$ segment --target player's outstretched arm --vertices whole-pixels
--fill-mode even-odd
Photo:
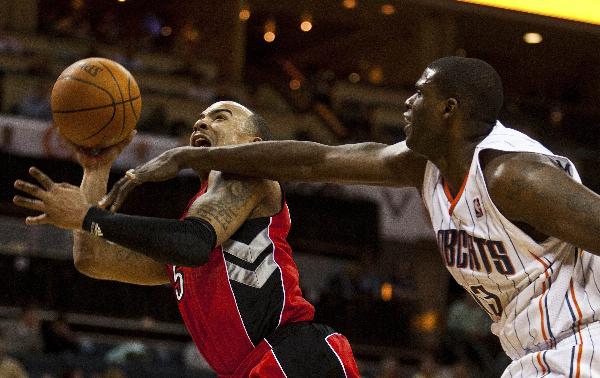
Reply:
[[[80,272],[93,278],[110,280],[145,285],[156,285],[168,282],[168,278],[163,264],[157,262],[147,257],[87,233],[79,231],[74,231],[73,257],[75,266]],[[83,180],[80,188],[66,184],[54,184],[51,179],[35,168],[30,169],[30,174],[42,185],[43,189],[19,180],[14,184],[17,189],[31,191],[32,196],[43,194],[55,187],[56,191],[70,194],[79,202],[68,199],[62,203],[58,201],[55,208],[63,215],[77,214],[77,203],[82,204],[84,208],[95,204],[106,193],[109,174],[113,162],[134,137],[134,130],[127,139],[116,145],[105,149],[95,154],[75,145],[70,145],[76,161],[84,168]],[[40,216],[28,218],[27,222],[31,224],[38,224],[51,223],[48,211],[41,200],[17,196],[13,199],[17,205],[42,212]],[[62,198],[59,196],[53,196],[54,200]]]
[[[14,204],[43,213],[37,216],[25,218],[28,225],[49,224],[66,229],[78,231],[83,230],[164,264],[170,264],[184,266],[197,266],[206,263],[216,244],[221,242],[231,235],[271,188],[258,185],[263,180],[232,181],[220,179],[220,174],[215,173],[218,178],[211,186],[210,192],[205,195],[206,199],[199,200],[192,207],[187,218],[179,220],[116,214],[91,205],[79,187],[64,183],[55,183],[39,170],[32,168],[30,172],[40,186],[20,180],[15,181],[15,187],[31,197],[15,196]]]
[[[494,158],[485,166],[484,173],[492,200],[505,217],[513,221],[526,223],[545,235],[555,237],[600,256],[600,196],[571,178],[566,172],[547,157],[531,153],[503,154]]]
[[[205,149],[207,153],[201,153],[199,158],[194,157],[197,152],[190,147],[181,156],[188,166],[199,163],[207,165],[212,169],[232,173],[267,178],[279,181],[305,181],[394,186],[420,186],[423,177],[426,160],[409,149],[404,142],[391,145],[376,143],[364,143],[330,146],[312,142],[292,141],[273,141]]]
[[[376,143],[364,143],[334,146],[330,146],[312,142],[292,141],[268,141],[238,145],[211,148],[181,147],[167,151],[149,162],[138,167],[117,183],[102,202],[103,206],[115,205],[113,211],[120,206],[127,194],[136,186],[145,182],[165,180],[174,176],[180,169],[191,168],[199,172],[213,170],[245,176],[265,178],[278,181],[298,181],[397,186],[421,186],[426,162],[425,158],[408,149],[404,142],[393,145],[387,145]]]

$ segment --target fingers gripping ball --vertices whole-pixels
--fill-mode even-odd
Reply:
[[[73,143],[83,147],[94,148],[104,148],[118,143],[126,138],[135,127],[141,112],[141,97],[139,88],[135,80],[129,71],[119,64],[109,59],[93,57],[81,60],[74,63],[63,71],[55,83],[52,91],[51,102],[54,123],[58,128],[63,137]]]

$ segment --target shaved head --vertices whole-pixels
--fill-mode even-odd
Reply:
[[[503,103],[503,87],[500,77],[493,67],[484,61],[479,59],[452,56],[439,59],[431,63],[426,69],[435,72],[434,85],[445,98],[453,97],[457,99],[469,117],[474,120],[491,124],[495,124]]]

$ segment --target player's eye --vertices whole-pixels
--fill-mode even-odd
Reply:
[[[221,121],[226,119],[227,118],[223,115],[218,115],[215,117],[215,121],[219,120]]]

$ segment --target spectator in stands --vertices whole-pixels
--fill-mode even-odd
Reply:
[[[0,377],[5,378],[27,378],[28,376],[26,371],[19,361],[7,355],[5,349],[6,343],[1,342],[0,345]],[[2,334],[0,338],[1,339]]]
[[[84,378],[84,374],[82,369],[77,367],[78,368],[68,368],[61,373],[60,377],[63,378]]]
[[[48,86],[39,82],[31,93],[23,98],[20,103],[13,108],[15,114],[31,118],[35,118],[45,120],[52,120],[52,115],[49,98],[50,90]]]
[[[329,278],[325,289],[326,293],[332,295],[337,298],[345,300],[350,300],[360,293],[360,280],[362,271],[362,267],[357,264],[352,264],[347,266],[344,270],[335,274]]]
[[[127,378],[127,376],[124,371],[120,368],[115,366],[116,367],[110,367],[105,370],[102,375],[101,378]]]
[[[451,366],[452,378],[471,378],[483,376],[480,372],[472,367],[466,360],[460,360]],[[502,371],[501,369],[498,373],[490,375],[489,376],[499,376]],[[487,373],[485,376],[488,376]]]
[[[182,352],[182,359],[186,368],[193,371],[196,370],[212,371],[211,367],[208,364],[204,358],[199,352],[197,348],[193,342],[188,342],[185,346]]]
[[[335,83],[335,75],[333,71],[329,70],[319,70],[314,76],[312,81],[314,86],[314,91],[313,95],[315,100],[329,107],[332,105],[331,98],[333,87]]]
[[[359,296],[370,299],[378,299],[379,297],[382,280],[373,268],[375,264],[371,258],[365,257],[364,261],[360,263],[348,265],[344,270],[335,274],[328,279],[326,290],[327,292],[345,300],[352,300]]]
[[[45,322],[42,326],[42,333],[44,341],[44,351],[47,353],[79,353],[79,344],[77,336],[71,329],[65,318],[64,314],[58,314],[55,320],[49,322]]]
[[[118,21],[118,16],[116,10],[111,8],[106,10],[102,15],[98,24],[95,29],[96,38],[99,40],[109,44],[114,44],[118,42],[122,32],[120,23]]]
[[[449,307],[448,314],[446,342],[447,346],[460,361],[473,364],[483,370],[493,369],[496,365],[495,360],[499,350],[494,351],[493,345],[498,345],[490,335],[489,330],[492,322],[490,318],[477,304],[469,294],[465,292],[462,297],[452,302]],[[502,372],[497,372],[487,371],[488,374],[498,375]]]
[[[56,34],[60,36],[83,38],[87,38],[91,36],[92,28],[84,7],[78,7],[74,6],[66,15],[58,19],[51,27]],[[73,2],[74,4],[78,2]]]
[[[392,356],[385,356],[380,362],[379,367],[379,371],[376,378],[395,378],[401,376],[398,362],[396,358]]]
[[[43,347],[43,342],[40,327],[40,322],[38,314],[38,309],[34,306],[26,306],[22,311],[18,319],[14,322],[9,322],[3,332],[3,337],[0,338],[0,345],[6,345],[7,352],[15,354],[28,354],[42,351]]]
[[[114,364],[125,364],[132,361],[148,361],[151,359],[150,352],[146,346],[142,342],[136,341],[131,341],[120,344],[108,351],[104,358],[107,363]]]
[[[426,354],[422,359],[419,367],[419,371],[413,375],[413,378],[452,378],[452,372],[440,366],[432,354]]]
[[[124,48],[120,49],[114,56],[113,59],[122,65],[129,70],[135,71],[142,68],[142,63],[136,55],[136,49],[133,43],[127,43]]]

